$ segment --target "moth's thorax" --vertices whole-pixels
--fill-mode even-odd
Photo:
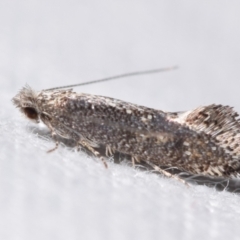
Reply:
[[[57,108],[63,107],[63,103],[64,103],[66,99],[73,96],[75,94],[71,91],[73,90],[60,90],[56,91],[42,91],[38,93],[37,98],[37,104],[40,112],[46,112],[49,114],[54,113],[54,109],[59,109]]]

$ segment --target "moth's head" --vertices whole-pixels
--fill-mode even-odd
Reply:
[[[24,113],[25,116],[31,120],[38,123],[39,121],[39,112],[37,106],[37,95],[27,84],[26,86],[22,88],[19,92],[12,100],[14,105],[18,108],[19,108],[22,113]]]

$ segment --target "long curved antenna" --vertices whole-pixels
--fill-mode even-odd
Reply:
[[[90,81],[77,84],[70,85],[57,87],[53,88],[46,89],[43,91],[49,91],[63,89],[67,88],[71,88],[96,83],[108,81],[121,78],[134,76],[139,75],[152,74],[162,72],[169,71],[179,68],[176,66],[172,66],[174,67],[162,68],[157,69],[142,71],[132,72],[119,75],[116,75],[111,77],[95,80]]]

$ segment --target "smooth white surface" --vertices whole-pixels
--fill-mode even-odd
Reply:
[[[171,0],[163,1],[126,0],[118,1],[34,0],[12,1],[0,0],[0,146],[0,239],[132,239],[239,239],[240,199],[238,195],[226,192],[218,192],[213,189],[202,186],[192,186],[188,188],[173,179],[167,179],[148,172],[143,172],[125,165],[116,165],[109,161],[109,170],[105,170],[100,162],[74,150],[63,146],[51,154],[45,152],[54,146],[53,142],[37,134],[37,129],[44,129],[43,125],[32,127],[12,105],[10,100],[26,82],[36,90],[105,77],[125,72],[177,65],[181,68],[176,71],[155,75],[132,78],[83,87],[75,90],[109,96],[147,106],[170,111],[186,110],[202,105],[217,103],[232,105],[239,111],[240,47],[239,9],[240,5],[238,1],[175,1]]]

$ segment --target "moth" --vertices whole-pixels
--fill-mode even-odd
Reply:
[[[139,105],[108,97],[74,92],[73,87],[90,83],[110,80],[123,77],[165,71],[170,69],[159,69],[142,72],[129,73],[86,83],[44,90],[37,92],[28,86],[23,87],[12,100],[15,106],[29,119],[37,123],[41,121],[47,126],[56,142],[55,150],[58,145],[57,136],[73,140],[76,146],[85,148],[101,159],[107,168],[105,158],[100,155],[99,150],[100,146],[104,146],[108,157],[116,152],[125,154],[131,157],[133,165],[138,164],[145,164],[167,176],[173,176],[169,172],[165,171],[163,167],[175,168],[189,173],[207,176],[232,178],[239,175],[240,171],[240,121],[236,112],[230,106],[216,105],[202,106],[187,112],[168,112]]]

